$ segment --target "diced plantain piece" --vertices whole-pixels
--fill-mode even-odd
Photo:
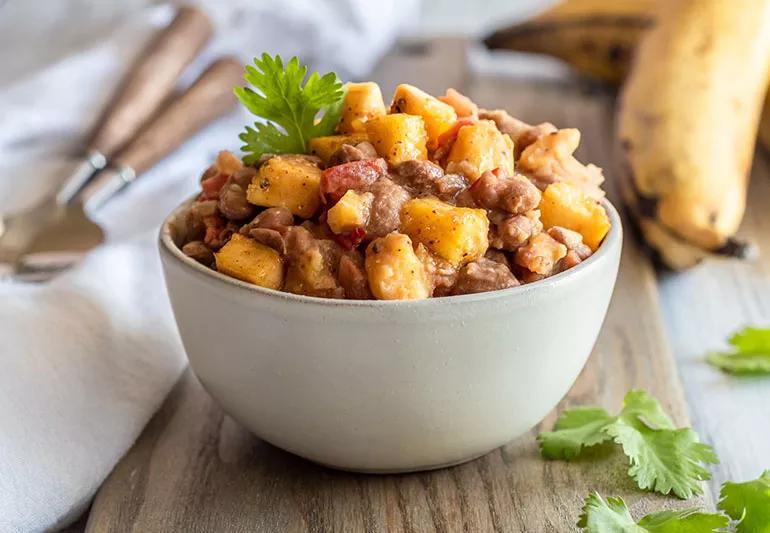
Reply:
[[[215,255],[216,270],[224,274],[260,286],[273,289],[280,289],[283,283],[284,275],[283,263],[280,254],[274,249],[257,242],[245,236],[235,233],[230,239]]]
[[[394,166],[404,161],[422,159],[427,159],[427,136],[423,119],[419,116],[398,113],[378,117],[367,122],[366,129],[369,139],[380,156],[386,159],[389,164]]]
[[[428,149],[436,149],[438,137],[453,125],[458,118],[453,107],[445,103],[416,87],[406,84],[400,84],[395,91],[391,108],[391,113],[403,113],[422,116],[428,138]]]
[[[546,230],[556,225],[581,233],[585,244],[594,252],[610,229],[609,217],[603,207],[576,187],[566,182],[559,182],[549,185],[544,191],[539,208],[541,212],[541,220]]]
[[[372,119],[387,114],[379,86],[373,82],[351,83],[346,83],[346,93],[340,122],[337,130],[342,133],[365,132],[365,123]]]
[[[309,141],[309,147],[312,154],[317,156],[326,164],[334,153],[344,144],[355,145],[361,142],[368,140],[367,136],[365,132],[360,132],[356,133],[326,136],[314,138]]]
[[[401,211],[401,222],[400,231],[410,236],[416,242],[422,243],[431,251],[455,266],[464,264],[483,256],[488,247],[488,239],[489,221],[485,210],[452,206],[434,198],[421,198],[407,201]]]
[[[351,189],[346,192],[335,205],[328,210],[327,215],[327,223],[331,229],[336,234],[340,234],[349,232],[359,228],[365,228],[369,220],[371,208],[374,199],[374,195],[369,192],[358,192]]]
[[[247,200],[253,204],[266,207],[286,207],[294,214],[306,219],[312,217],[321,205],[320,189],[321,169],[308,157],[296,155],[282,155],[273,157],[263,164],[247,189]]]
[[[479,178],[483,172],[498,169],[502,175],[508,176],[513,175],[514,167],[514,147],[513,142],[509,136],[500,132],[492,120],[481,120],[473,124],[466,125],[460,128],[455,141],[447,158],[446,169],[448,173],[462,174],[472,182]]]
[[[377,299],[388,300],[407,300],[422,299],[430,297],[432,292],[432,282],[421,261],[416,255],[410,237],[399,233],[390,233],[373,241],[366,249],[365,268],[371,292]]]

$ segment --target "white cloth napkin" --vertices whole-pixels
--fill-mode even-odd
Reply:
[[[168,304],[155,244],[157,228],[167,212],[196,189],[198,177],[220,149],[238,150],[237,133],[252,119],[242,110],[208,128],[110,203],[97,216],[109,234],[107,243],[90,254],[78,267],[45,285],[0,283],[0,532],[44,531],[66,525],[82,512],[110,470],[135,440],[184,368],[185,359]],[[0,90],[0,209],[9,213],[32,204],[50,191],[68,170],[68,154],[73,152],[152,29],[168,21],[173,10],[167,5],[144,10],[95,46]],[[403,17],[415,15],[415,0],[368,1],[266,0],[237,0],[226,3],[212,1],[210,11],[219,25],[218,37],[186,77],[193,77],[214,54],[238,53],[244,61],[263,51],[296,54],[321,71],[334,69],[343,76],[361,77],[391,42]]]

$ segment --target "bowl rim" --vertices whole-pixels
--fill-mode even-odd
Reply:
[[[171,257],[192,273],[233,289],[244,289],[264,298],[285,302],[294,302],[328,308],[339,307],[377,308],[394,307],[410,308],[483,302],[501,298],[514,297],[526,298],[534,292],[543,292],[555,289],[596,268],[601,263],[606,262],[611,251],[621,246],[623,232],[621,218],[617,210],[607,198],[603,198],[601,202],[610,219],[610,229],[597,250],[588,259],[569,269],[544,279],[510,288],[486,292],[430,298],[419,300],[360,300],[316,297],[296,294],[262,287],[225,275],[203,265],[185,255],[173,240],[171,225],[198,195],[194,194],[179,205],[164,219],[159,232],[158,245],[161,253]]]

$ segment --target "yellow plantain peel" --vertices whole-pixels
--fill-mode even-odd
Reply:
[[[619,102],[619,138],[623,153],[622,190],[646,240],[659,254],[664,263],[677,269],[690,267],[709,253],[741,255],[747,251],[733,239],[744,213],[747,186],[761,109],[770,71],[770,0],[741,0],[739,9],[735,3],[704,0],[674,0],[660,3],[659,23],[644,35]]]

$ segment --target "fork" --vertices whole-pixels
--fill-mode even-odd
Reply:
[[[154,38],[129,70],[110,105],[106,108],[86,144],[82,158],[74,163],[73,171],[56,192],[38,205],[0,221],[0,264],[15,264],[28,245],[41,230],[62,214],[65,207],[71,203],[77,194],[93,177],[95,173],[103,169],[112,157],[126,146],[128,142],[168,97],[172,92],[180,75],[187,65],[197,56],[212,34],[212,24],[202,10],[184,5],[178,11],[171,23]]]
[[[46,281],[70,266],[85,253],[104,241],[104,231],[90,218],[98,209],[152,166],[174,150],[195,132],[230,111],[237,104],[232,88],[241,80],[242,65],[236,58],[226,57],[214,61],[184,93],[176,98],[115,157],[111,166],[100,172],[62,210],[60,218],[39,232],[26,246],[22,255],[11,264],[6,264],[4,276],[27,281]],[[0,260],[4,250],[0,242]]]

